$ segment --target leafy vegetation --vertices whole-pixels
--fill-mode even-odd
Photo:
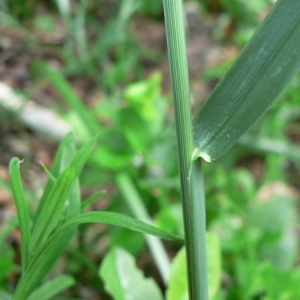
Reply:
[[[177,158],[174,115],[161,62],[166,60],[166,47],[162,52],[145,46],[134,33],[140,18],[163,23],[163,9],[161,1],[151,1],[151,5],[139,0],[109,1],[38,1],[4,1],[0,2],[0,30],[9,41],[14,34],[22,46],[22,51],[30,56],[30,61],[26,68],[32,78],[14,81],[14,87],[28,98],[32,98],[58,114],[73,130],[61,141],[56,152],[56,143],[51,143],[49,151],[57,153],[50,164],[37,168],[34,150],[22,154],[17,151],[10,154],[10,180],[1,177],[0,191],[6,191],[14,198],[18,213],[0,228],[0,299],[122,299],[146,297],[171,300],[188,299],[185,247],[182,247],[184,230]],[[299,216],[299,132],[300,128],[299,97],[300,78],[298,74],[270,110],[223,156],[211,164],[203,162],[206,202],[208,289],[211,300],[233,299],[300,299],[298,284],[300,277],[298,236]],[[200,2],[208,19],[215,15],[217,24],[232,24],[227,27],[216,26],[215,36],[243,44],[273,1],[253,1],[246,4],[236,0],[216,1],[207,4]],[[37,134],[20,124],[17,113],[11,118],[2,118],[0,127],[7,128],[5,134],[14,133],[20,141],[24,141],[24,135],[31,145]],[[228,60],[223,64],[209,69],[201,76],[201,81],[209,82],[220,79],[231,64]],[[19,227],[21,235],[21,251],[9,241]],[[29,179],[33,168],[40,178],[48,177],[43,184],[35,184]],[[17,57],[2,60],[6,68],[16,63]],[[6,54],[12,46],[0,40],[1,51]],[[48,137],[38,137],[41,145]],[[226,149],[222,145],[217,156]],[[229,26],[233,34],[228,35]]]

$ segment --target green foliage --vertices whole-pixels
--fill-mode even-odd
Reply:
[[[256,0],[252,1],[234,0],[215,0],[210,2],[206,5],[206,9],[213,10],[219,10],[222,15],[220,18],[214,31],[216,36],[223,39],[226,35],[226,31],[224,28],[232,26],[236,27],[232,37],[235,42],[239,44],[244,45],[249,39],[259,24],[261,20],[261,15],[263,14],[271,8],[271,5],[276,1],[270,0]],[[221,8],[221,10],[217,8]]]
[[[177,254],[173,261],[169,285],[167,292],[166,300],[185,300],[189,299],[188,296],[187,273],[186,272],[187,267],[186,264],[186,255],[185,248],[182,248]],[[208,284],[210,299],[214,299],[218,292],[220,286],[221,276],[221,251],[219,241],[217,236],[212,233],[208,233],[206,237],[207,241],[208,267]]]
[[[80,292],[82,285],[104,298],[123,299],[132,292],[152,295],[151,299],[163,299],[164,292],[169,300],[187,298],[186,264],[184,250],[179,250],[184,230],[177,161],[175,126],[169,99],[161,93],[162,76],[158,71],[142,80],[149,71],[140,69],[146,60],[152,70],[158,57],[152,50],[145,50],[131,34],[136,14],[145,14],[158,20],[162,17],[162,2],[154,0],[151,4],[141,1],[78,1],[64,11],[61,0],[55,4],[40,2],[47,10],[37,17],[32,13],[39,11],[37,2],[4,1],[0,2],[0,23],[6,28],[19,28],[31,45],[30,52],[45,47],[49,53],[39,56],[44,60],[33,63],[32,74],[37,88],[47,85],[53,95],[57,92],[61,102],[53,101],[49,105],[68,121],[75,135],[76,144],[81,145],[98,133],[98,140],[93,139],[77,151],[71,134],[60,143],[51,171],[44,167],[49,179],[42,191],[42,195],[22,185],[20,173],[25,167],[17,157],[10,162],[11,184],[0,178],[0,187],[14,195],[19,221],[13,220],[0,232],[0,299],[65,299],[81,297]],[[297,230],[299,224],[297,201],[288,193],[274,194],[270,184],[288,186],[287,181],[299,187],[300,153],[298,145],[299,133],[299,94],[300,78],[298,74],[265,116],[221,158],[211,165],[204,163],[208,237],[208,282],[211,300],[259,299],[274,300],[299,299],[299,248]],[[233,83],[218,92],[222,104],[228,94],[229,106],[220,105],[220,113],[228,123],[236,117],[241,119],[237,106],[246,104],[236,97],[246,81],[259,95],[268,84],[268,79],[283,63],[275,51],[260,56],[250,47],[251,53],[237,65],[233,64]],[[232,22],[237,27],[233,37],[243,43],[252,32],[271,1],[231,1],[210,1],[221,4],[223,14],[219,21]],[[211,110],[200,113],[202,120],[207,119],[218,127],[206,126],[212,134],[213,149],[221,155],[227,146],[233,145],[233,140],[224,135],[226,146],[220,144],[219,134],[229,127],[217,125],[222,118],[216,113],[216,122],[211,121],[216,109],[214,104]],[[65,40],[50,46],[33,40],[30,31],[34,29],[46,33],[56,33],[58,23],[66,31]],[[287,35],[284,24],[288,24],[295,19],[287,17],[281,24],[278,16],[276,25],[269,25],[276,35],[282,34],[283,39],[279,42],[267,32],[262,41],[269,47],[277,43],[284,48]],[[74,80],[84,78],[101,92],[90,102],[88,89],[82,100],[75,92]],[[22,239],[22,269],[16,263],[17,250],[9,243],[9,233],[19,225]],[[253,71],[257,67],[249,61],[250,56],[255,60],[262,57],[268,59],[270,70],[263,79]],[[232,65],[231,61],[206,72],[205,80],[220,78]],[[239,132],[244,133],[246,120],[253,110],[246,109]],[[157,243],[148,234],[180,243]],[[269,97],[268,106],[274,100],[270,92],[257,104],[262,114],[261,102]],[[297,39],[287,51],[298,55]],[[261,195],[263,188],[271,195],[265,200]],[[16,277],[21,277],[14,291],[11,287]],[[108,224],[113,226],[94,227],[88,223]],[[107,211],[90,211],[90,206],[103,208]],[[143,255],[148,253],[147,246],[152,257],[143,261]],[[171,275],[169,271],[169,257],[173,256]],[[129,287],[123,285],[125,278],[133,282]],[[81,203],[80,187],[87,199]],[[258,100],[249,92],[247,99]],[[205,137],[202,125],[198,135]],[[141,271],[151,275],[153,279],[146,278]],[[69,288],[61,298],[56,295]],[[285,51],[282,61],[288,62]],[[86,194],[87,189],[92,189],[91,196]],[[198,183],[195,188],[205,191]],[[110,295],[105,296],[104,285]],[[230,105],[234,106],[231,112],[227,110]],[[50,52],[55,56],[48,60]],[[284,11],[290,6],[285,3]],[[279,90],[281,82],[275,85]]]
[[[48,300],[52,299],[52,297],[58,294],[62,291],[66,289],[75,284],[75,283],[74,279],[70,276],[64,275],[62,275],[50,280],[45,283],[40,287],[33,292],[27,299],[28,300]]]
[[[137,300],[142,298],[148,300],[154,299],[161,300],[163,299],[162,293],[153,279],[144,277],[140,270],[136,266],[133,257],[124,250],[116,248],[111,250],[106,256],[101,266],[99,274],[104,280],[107,291],[112,295],[115,300],[123,300],[128,299]]]
[[[295,51],[295,43],[298,39],[299,29],[298,16],[295,12],[298,6],[298,1],[291,1],[288,5],[282,0],[277,3],[243,50],[235,62],[218,85],[193,122],[193,128],[195,147],[194,158],[199,156],[208,161],[212,161],[220,156],[238,140],[267,110],[300,70],[300,51]]]
[[[37,211],[35,218],[35,223],[32,229],[30,223],[27,205],[21,184],[20,169],[19,171],[20,162],[18,158],[13,158],[10,165],[10,171],[12,183],[12,187],[15,197],[18,210],[23,209],[18,215],[23,240],[22,249],[22,275],[12,299],[38,299],[43,295],[43,299],[47,299],[74,284],[73,278],[69,276],[59,277],[50,281],[48,281],[38,288],[43,279],[52,267],[63,251],[74,234],[77,225],[85,223],[102,223],[120,226],[143,233],[152,234],[159,237],[169,239],[173,241],[182,242],[182,238],[130,217],[122,214],[110,212],[89,212],[80,214],[80,199],[78,179],[79,173],[90,155],[95,144],[96,137],[85,145],[76,153],[73,139],[68,134],[62,143],[60,148],[52,170],[53,175],[48,181],[40,205],[43,205],[41,209]],[[3,275],[10,271],[11,265],[9,260],[11,252],[7,252],[3,262]],[[57,173],[61,172],[57,179],[53,183],[53,176],[59,174]],[[92,204],[94,199],[87,201]]]

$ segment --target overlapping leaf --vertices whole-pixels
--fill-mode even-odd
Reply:
[[[298,0],[279,0],[243,50],[233,65],[218,85],[193,121],[193,128],[195,149],[193,155],[194,159],[199,156],[210,162],[219,157],[233,145],[266,111],[298,72],[300,68],[300,5]]]

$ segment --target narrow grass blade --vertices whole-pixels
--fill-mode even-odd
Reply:
[[[21,161],[17,158],[13,158],[10,163],[9,169],[14,197],[16,203],[21,234],[21,246],[22,268],[23,273],[27,267],[29,256],[29,245],[31,237],[31,228],[29,211],[27,202],[25,198],[20,173],[20,165]]]
[[[132,181],[130,177],[127,173],[121,173],[116,177],[116,181],[119,188],[128,205],[134,216],[140,220],[151,224],[152,222],[151,218],[148,213],[139,194]],[[158,269],[160,273],[165,284],[167,284],[169,278],[170,272],[170,263],[169,258],[161,240],[152,236],[145,236],[148,246],[155,261]]]
[[[85,200],[81,203],[81,211],[83,211],[83,210],[97,201],[105,194],[107,193],[105,192],[107,191],[103,190],[99,192]]]
[[[92,136],[96,135],[99,131],[100,128],[99,123],[92,111],[86,107],[75,93],[73,89],[62,74],[61,72],[56,71],[45,63],[41,61],[35,62],[35,67],[45,75],[52,83],[60,93],[69,106],[75,111],[82,120],[82,124],[85,124],[88,128],[91,135]]]
[[[32,238],[30,244],[30,248],[32,252],[35,248],[36,249],[44,243],[55,226],[59,219],[65,202],[70,192],[74,179],[74,165],[72,162],[65,170],[58,179],[46,203],[37,220],[32,234]]]
[[[79,181],[78,177],[82,167],[88,158],[94,145],[92,143],[91,147],[86,145],[82,147],[76,155],[76,148],[75,143],[73,138],[69,143],[66,144],[62,153],[61,162],[60,164],[62,169],[66,168],[68,164],[73,163],[74,165],[74,181],[70,191],[69,196],[66,202],[65,202],[63,210],[60,219],[60,226],[68,219],[77,215],[80,213],[80,207],[81,199]],[[69,231],[65,239],[71,239],[76,230],[76,225],[74,229]]]
[[[299,71],[300,67],[300,29],[299,0],[279,0],[275,5],[256,32],[244,48],[235,62],[218,85],[193,121],[194,142],[195,146],[193,157],[195,158],[199,156],[210,162],[216,159],[229,149],[267,110]]]
[[[110,225],[120,226],[134,231],[159,237],[160,238],[180,243],[184,242],[183,241],[182,237],[165,231],[141,221],[126,215],[118,213],[103,211],[99,212],[90,212],[84,213],[76,217],[72,218],[67,222],[64,225],[60,230],[62,230],[70,226],[79,224],[92,223],[102,223]]]
[[[75,280],[70,276],[66,275],[62,275],[46,282],[41,286],[34,291],[27,299],[28,300],[49,300],[61,292],[75,284]]]
[[[54,171],[59,173],[59,169],[67,164],[72,159],[72,163],[63,173],[56,182],[54,186],[52,186],[52,191],[49,195],[47,201],[44,202],[44,206],[39,215],[33,230],[33,235],[31,245],[31,249],[35,249],[43,244],[60,218],[64,222],[70,218],[75,216],[80,213],[80,194],[79,183],[76,179],[79,175],[80,172],[90,155],[94,147],[97,137],[95,137],[81,148],[75,155],[75,149],[74,140],[69,138],[64,143],[63,148],[60,149],[59,153],[59,159]],[[64,215],[61,215],[63,207],[69,195],[69,199],[68,208]]]
[[[49,179],[53,181],[54,184],[56,182],[56,178],[52,175],[50,170],[47,168],[43,162],[40,162],[40,164],[45,173],[48,175]]]
[[[77,178],[82,168],[86,162],[90,155],[93,149],[97,139],[97,136],[84,145],[75,156],[75,149],[71,151],[70,149],[74,148],[74,140],[72,134],[68,134],[65,138],[60,145],[54,161],[53,166],[51,170],[51,173],[54,178],[58,178],[61,172],[65,168],[66,164],[74,160],[74,178]],[[36,219],[38,218],[46,202],[50,195],[52,189],[53,189],[55,183],[50,177],[44,190],[44,192],[39,204],[38,210],[36,215]]]
[[[93,138],[82,147],[76,154],[74,158],[74,177],[76,178],[78,177],[81,170],[90,156],[97,140],[98,136],[99,135],[97,135]]]
[[[60,144],[54,160],[51,172],[52,176],[56,179],[54,181],[50,178],[49,178],[45,187],[44,190],[43,194],[39,203],[38,209],[35,216],[35,220],[38,219],[41,212],[42,211],[47,199],[48,199],[52,189],[58,178],[62,170],[61,165],[62,160],[62,156],[64,152],[67,145],[73,142],[73,136],[70,132],[70,134],[67,134]]]
[[[38,233],[41,237],[41,240],[37,239],[32,253],[30,262],[26,271],[20,279],[13,299],[21,300],[25,299],[30,295],[53,266],[68,244],[76,229],[76,224],[72,224],[62,230],[59,230],[68,220],[77,216],[80,212],[80,194],[79,183],[77,178],[82,168],[92,151],[96,140],[96,138],[93,139],[84,146],[75,154],[76,151],[73,139],[68,136],[59,149],[58,156],[55,160],[54,166],[52,170],[52,174],[59,175],[61,171],[61,168],[65,168],[68,163],[71,163],[57,180],[55,184],[50,181],[48,182],[51,187],[53,193],[58,193],[57,186],[62,183],[62,177],[65,176],[66,184],[58,187],[67,195],[70,201],[64,208],[62,214],[59,213],[59,209],[55,208],[56,213],[52,214],[53,220],[47,221],[45,218],[51,211],[55,203],[51,203],[51,192],[49,200],[44,202],[43,208],[35,225]],[[43,246],[41,241],[45,238],[40,227],[44,226],[43,221],[52,223],[51,227],[56,224],[58,216],[61,222],[60,227],[57,228],[53,236],[48,237]],[[68,188],[71,193],[67,193]],[[63,202],[61,198],[58,202]],[[39,227],[40,221],[42,225]]]
[[[106,290],[112,295],[114,299],[147,300],[164,300],[161,292],[155,281],[151,278],[145,278],[144,274],[138,269],[132,256],[122,249],[112,249],[106,256],[100,268],[99,273],[105,283]]]
[[[21,277],[18,283],[17,287],[13,296],[13,300],[26,300],[29,295],[39,286],[41,281],[54,265],[57,260],[60,256],[68,244],[72,235],[74,231],[73,227],[69,227],[58,234],[56,234],[55,239],[48,239],[45,246],[40,249],[42,250],[37,250],[36,255],[31,259],[29,264],[25,272]]]
[[[101,223],[123,227],[137,232],[149,234],[168,240],[180,243],[183,243],[183,238],[174,234],[166,232],[148,224],[128,216],[117,213],[109,212],[88,212],[69,219],[66,223],[47,240],[45,245],[36,252],[24,274],[22,276],[19,282],[13,298],[13,300],[25,300],[39,284],[41,280],[49,271],[53,266],[53,265],[66,246],[69,241],[66,237],[66,233],[75,225],[90,223]]]

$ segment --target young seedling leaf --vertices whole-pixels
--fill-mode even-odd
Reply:
[[[300,68],[300,33],[299,0],[279,0],[237,58],[235,62],[218,85],[193,121],[193,131],[195,148],[193,155],[194,159],[199,156],[209,162],[215,160],[223,154],[263,115],[298,72]]]
[[[36,251],[36,255],[31,259],[25,273],[21,276],[14,294],[14,299],[20,300],[24,300],[39,286],[41,281],[54,265],[57,260],[60,256],[66,247],[70,240],[74,232],[74,227],[69,227],[58,234],[56,234],[55,239],[48,239],[44,247]]]
[[[70,219],[51,236],[46,242],[43,247],[39,248],[35,255],[31,260],[25,274],[21,277],[14,295],[18,300],[26,299],[39,284],[41,280],[49,271],[66,246],[69,241],[66,237],[69,230],[72,232],[74,225],[89,223],[101,223],[119,226],[139,232],[149,234],[168,240],[183,243],[183,238],[180,237],[174,234],[169,233],[143,222],[122,214],[110,212],[89,212],[77,216]]]
[[[189,300],[188,291],[186,259],[186,252],[184,246],[177,254],[173,261],[170,279],[169,283],[169,287],[167,291],[167,300]],[[207,233],[207,245],[208,267],[208,283],[209,293],[210,299],[214,299],[219,289],[221,278],[221,257],[219,241],[216,235],[211,233]]]
[[[172,241],[181,243],[183,242],[183,238],[177,235],[170,233],[141,221],[126,215],[118,213],[103,211],[99,212],[90,212],[84,213],[68,220],[60,230],[67,228],[69,226],[87,223],[101,223],[123,227],[134,231],[159,237],[160,238]]]
[[[79,206],[80,195],[78,182],[73,183],[78,186],[71,189],[73,181],[78,177],[80,172],[90,155],[94,147],[97,137],[94,138],[87,143],[75,155],[75,146],[72,137],[68,136],[59,149],[58,153],[59,157],[55,162],[52,174],[56,177],[57,173],[59,174],[61,168],[74,158],[71,164],[73,165],[73,175],[67,180],[67,184],[63,182],[67,177],[66,173],[62,179],[62,174],[55,184],[48,180],[47,188],[52,186],[52,193],[48,192],[48,199],[43,201],[43,209],[39,212],[33,232],[35,240],[31,243],[39,243],[40,246],[45,240],[57,222],[62,211],[62,209],[68,196],[67,191],[69,190],[70,194],[69,198],[72,200],[69,204],[68,214],[74,209],[77,211],[68,216],[72,217],[79,213],[80,207],[74,208],[73,204],[77,202]],[[59,202],[54,204],[53,198],[54,196],[59,197],[55,200]],[[50,210],[52,214],[52,210],[57,214],[49,216]],[[58,193],[61,192],[65,199]],[[39,225],[41,228],[36,229]],[[45,232],[45,225],[47,229]],[[60,190],[57,190],[59,186]]]
[[[105,283],[106,290],[112,295],[115,300],[127,300],[125,299],[138,300],[142,299],[145,300],[163,300],[162,294],[155,281],[151,278],[145,278],[141,271],[137,267],[133,257],[124,250],[120,249],[112,249],[106,256],[100,268],[99,273]]]
[[[33,250],[32,258],[25,273],[20,279],[17,287],[15,291],[14,299],[22,300],[27,298],[39,285],[41,281],[53,266],[66,247],[73,235],[76,228],[76,224],[73,224],[59,231],[58,227],[55,233],[45,241],[44,246],[38,239],[36,244],[39,244]],[[80,211],[80,193],[78,179],[73,183],[75,176],[78,176],[82,167],[88,158],[94,146],[96,138],[91,141],[81,148],[75,156],[75,143],[70,135],[63,142],[59,149],[52,171],[55,176],[59,177],[55,184],[49,180],[47,187],[51,187],[53,193],[58,192],[57,186],[60,185],[63,176],[68,177],[66,173],[73,173],[67,171],[73,164],[73,169],[75,174],[68,179],[66,185],[59,187],[63,189],[70,189],[69,197],[70,201],[64,208],[62,215],[57,212],[61,222],[61,226],[71,218],[77,216]],[[43,208],[36,223],[37,227],[39,224],[39,218],[43,219],[44,211],[50,211],[49,208],[51,202],[45,200]],[[65,168],[70,161],[72,161],[60,177],[59,176],[61,169]],[[57,216],[52,217],[57,220]]]
[[[73,138],[68,144],[67,142],[62,152],[61,163],[61,169],[64,169],[70,162],[74,162],[74,182],[71,188],[69,196],[67,201],[65,202],[60,220],[60,226],[70,218],[75,216],[80,213],[80,205],[81,199],[79,181],[78,177],[80,172],[82,168],[89,156],[91,152],[94,145],[94,141],[91,141],[80,149],[76,155],[76,148]],[[69,234],[69,238],[71,238],[77,229],[74,227],[73,234],[70,230]]]
[[[81,203],[81,211],[82,211],[86,208],[94,203],[100,199],[98,198],[101,198],[106,192],[107,191],[103,190],[99,192],[85,200]]]
[[[21,161],[15,157],[10,161],[9,169],[14,197],[16,203],[21,234],[21,246],[22,268],[23,273],[27,267],[29,256],[29,245],[31,237],[30,218],[28,206],[24,193],[21,179],[20,170],[20,165]]]
[[[60,217],[64,204],[68,197],[74,180],[74,165],[72,162],[64,171],[58,179],[54,186],[50,195],[41,212],[33,230],[32,237],[30,244],[31,251],[36,249],[40,246],[44,244],[52,230],[53,230]]]
[[[77,178],[79,175],[81,171],[81,170],[90,156],[97,140],[98,136],[97,134],[94,138],[93,138],[88,142],[81,148],[79,150],[76,154],[73,161],[74,161],[74,178]]]
[[[48,175],[49,179],[53,181],[54,183],[56,182],[56,178],[53,176],[51,172],[46,166],[43,162],[40,162],[40,164],[45,173]]]
[[[46,282],[41,286],[34,291],[27,299],[28,300],[51,300],[55,296],[66,289],[74,285],[75,284],[75,280],[70,276],[66,275],[62,275]]]
[[[41,212],[42,211],[47,199],[48,199],[53,187],[57,180],[62,170],[61,163],[62,165],[62,156],[64,152],[67,145],[73,142],[73,135],[70,133],[65,136],[65,137],[61,142],[59,146],[58,150],[55,156],[55,157],[51,171],[52,176],[56,179],[55,180],[54,182],[51,178],[49,178],[45,187],[44,190],[41,200],[40,200],[37,212],[35,216],[35,220],[37,220]]]

